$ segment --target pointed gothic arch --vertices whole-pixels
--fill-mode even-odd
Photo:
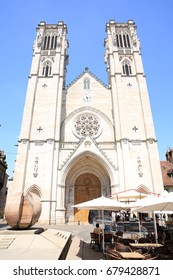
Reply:
[[[93,151],[88,151],[77,154],[75,157],[69,158],[68,162],[64,167],[63,175],[61,179],[61,184],[64,185],[66,184],[66,181],[69,175],[70,181],[72,183],[76,175],[81,173],[85,171],[82,170],[90,169],[88,170],[99,177],[102,177],[102,181],[104,185],[106,181],[106,177],[109,178],[109,184],[110,186],[115,184],[115,179],[113,171],[111,167],[106,160],[97,154],[92,152]],[[89,157],[91,162],[87,165],[85,165],[85,158],[86,158]],[[78,163],[78,166],[75,171],[74,168],[76,165],[76,163]],[[98,170],[97,166],[101,166]],[[91,163],[93,159],[93,164],[91,164]]]
[[[129,59],[125,58],[122,62],[122,65],[123,75],[127,75],[128,76],[132,74],[132,70],[131,63]]]
[[[40,188],[36,185],[35,184],[31,186],[27,189],[26,194],[29,192],[31,192],[35,194],[40,198],[42,197],[42,193]]]
[[[43,63],[42,68],[42,76],[49,77],[47,76],[51,76],[52,72],[52,62],[49,60],[47,60]]]
[[[66,210],[66,220],[71,221],[78,221],[78,218],[80,221],[87,222],[88,220],[88,216],[89,212],[81,211],[75,211],[71,206],[75,204],[101,196],[103,194],[107,194],[109,197],[111,193],[111,182],[110,175],[107,170],[105,165],[100,157],[98,160],[97,156],[89,152],[87,152],[79,155],[68,164],[68,170],[65,170],[66,175],[65,178],[65,182],[61,184],[65,187],[65,199],[64,203],[65,203],[64,207]]]
[[[141,184],[142,185],[139,185],[136,189],[139,193],[150,194],[151,192],[146,186]]]

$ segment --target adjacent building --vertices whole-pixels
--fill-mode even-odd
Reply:
[[[166,159],[165,161],[161,161],[161,166],[163,181],[165,191],[166,189],[169,192],[173,192],[173,149],[171,148],[169,148],[166,153]]]

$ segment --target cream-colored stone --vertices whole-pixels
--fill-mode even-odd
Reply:
[[[78,177],[87,173],[95,175],[100,183],[100,193],[109,196],[120,191],[131,189],[144,189],[148,192],[161,193],[163,189],[163,185],[159,161],[158,151],[145,75],[143,68],[139,40],[136,34],[136,28],[133,20],[122,24],[111,21],[106,25],[107,35],[105,42],[105,61],[109,77],[108,88],[87,69],[68,86],[64,90],[68,46],[66,35],[67,30],[65,25],[41,25],[37,28],[44,34],[54,32],[58,34],[60,42],[56,50],[42,50],[36,43],[33,57],[25,104],[13,184],[12,188],[18,191],[34,191],[40,196],[42,203],[42,214],[40,220],[49,223],[74,221],[74,211],[72,207],[75,201],[76,191],[75,183]],[[117,46],[116,33],[121,35],[124,31],[128,34],[131,46],[121,48]],[[52,74],[46,78],[43,74],[43,66],[47,60],[52,66]],[[126,63],[131,66],[131,74],[127,75],[123,74],[123,67]],[[85,81],[89,81],[89,89],[84,88]]]

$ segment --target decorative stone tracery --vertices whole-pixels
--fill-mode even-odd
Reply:
[[[90,114],[86,114],[78,117],[74,125],[75,129],[76,132],[78,136],[83,137],[87,136],[88,135],[94,138],[97,137],[100,130],[100,125],[98,119],[94,116]]]

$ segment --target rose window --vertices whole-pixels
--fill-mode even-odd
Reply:
[[[76,121],[74,126],[75,126],[76,133],[80,136],[84,137],[88,135],[92,137],[98,136],[97,135],[100,129],[100,125],[98,119],[95,117],[91,115],[83,115],[79,117],[78,118]]]

